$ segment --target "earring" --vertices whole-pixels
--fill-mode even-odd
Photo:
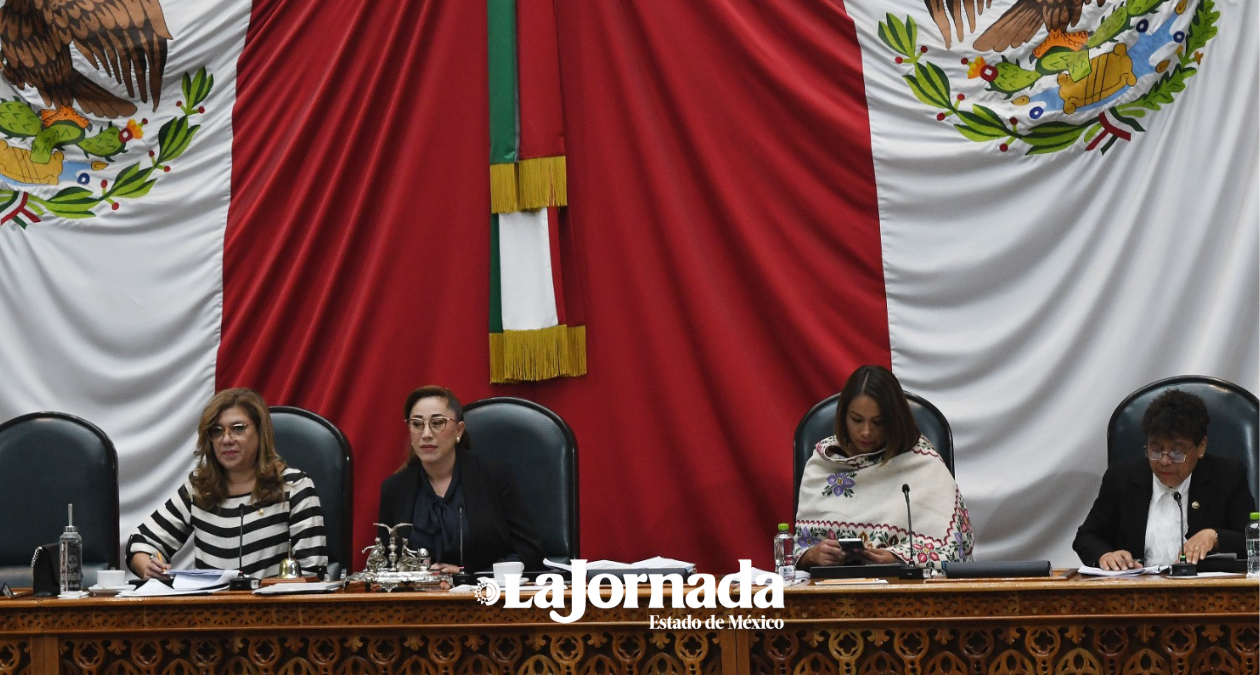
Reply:
[[[462,437],[463,436],[457,436],[456,441],[458,443],[461,441]]]

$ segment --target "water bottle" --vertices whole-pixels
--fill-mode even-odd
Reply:
[[[68,507],[68,524],[59,539],[59,573],[60,589],[61,594],[81,592],[82,587],[82,539],[73,523],[73,507],[71,503]]]
[[[794,539],[787,523],[780,523],[774,539],[774,550],[775,572],[787,582],[794,581],[795,575]]]
[[[1247,576],[1253,578],[1260,576],[1260,513],[1253,511],[1250,515],[1250,521],[1246,531],[1247,571]]]

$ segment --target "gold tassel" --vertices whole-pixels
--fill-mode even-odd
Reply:
[[[508,383],[504,371],[504,337],[503,333],[492,333],[489,334],[490,360],[491,383]]]
[[[490,337],[491,355],[491,382],[497,384],[544,380],[559,377],[576,377],[586,374],[585,327],[560,325],[541,329],[519,331],[507,330],[500,334],[492,333]]]
[[[505,213],[520,211],[517,189],[517,165],[513,163],[490,164],[491,213]]]
[[[567,171],[566,156],[559,156],[528,159],[519,162],[519,190],[518,197],[521,210],[528,210],[567,205]]]

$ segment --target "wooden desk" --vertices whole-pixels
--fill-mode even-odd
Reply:
[[[261,675],[358,675],[377,672],[423,675],[637,675],[729,673],[826,673],[930,675],[1079,675],[1109,673],[1140,675],[1217,672],[1250,675],[1260,671],[1260,587],[1255,580],[1146,578],[1126,580],[904,582],[874,587],[809,587],[788,589],[783,610],[726,610],[690,612],[695,618],[746,616],[784,619],[784,629],[649,630],[649,616],[686,618],[688,611],[589,607],[581,622],[566,625],[552,622],[545,610],[484,607],[468,596],[444,593],[348,594],[262,598],[241,594],[158,599],[0,600],[0,675],[63,673],[166,675],[255,672]]]

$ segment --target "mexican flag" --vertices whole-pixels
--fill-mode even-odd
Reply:
[[[882,363],[946,414],[954,432],[958,483],[969,507],[980,559],[1050,559],[1058,566],[1078,563],[1068,544],[1096,492],[1105,462],[1105,424],[1115,405],[1136,387],[1171,374],[1209,374],[1260,389],[1260,244],[1257,8],[1244,0],[1144,0],[1082,4],[1074,23],[1051,25],[1014,0],[941,4],[907,0],[701,3],[551,1],[549,5],[563,131],[564,203],[496,211],[492,137],[491,4],[475,2],[145,1],[141,17],[160,9],[167,35],[159,86],[123,83],[90,46],[71,46],[75,69],[136,111],[46,102],[36,84],[2,83],[0,198],[0,420],[43,408],[75,413],[99,424],[119,447],[124,534],[173,491],[191,466],[196,419],[216,388],[254,386],[270,403],[305,406],[339,425],[355,449],[355,546],[368,545],[381,482],[409,453],[401,406],[411,388],[438,382],[468,401],[501,394],[537,400],[565,418],[579,441],[583,557],[637,560],[658,554],[695,562],[708,572],[733,571],[742,557],[767,566],[774,525],[792,521],[791,435],[801,416],[863,363]],[[492,385],[493,285],[522,315],[499,305],[501,329],[586,326],[583,377]],[[542,158],[517,131],[514,163],[519,197],[522,160]],[[573,251],[523,269],[503,255]],[[537,23],[542,3],[516,2],[517,26]],[[555,182],[558,160],[541,173]]]

